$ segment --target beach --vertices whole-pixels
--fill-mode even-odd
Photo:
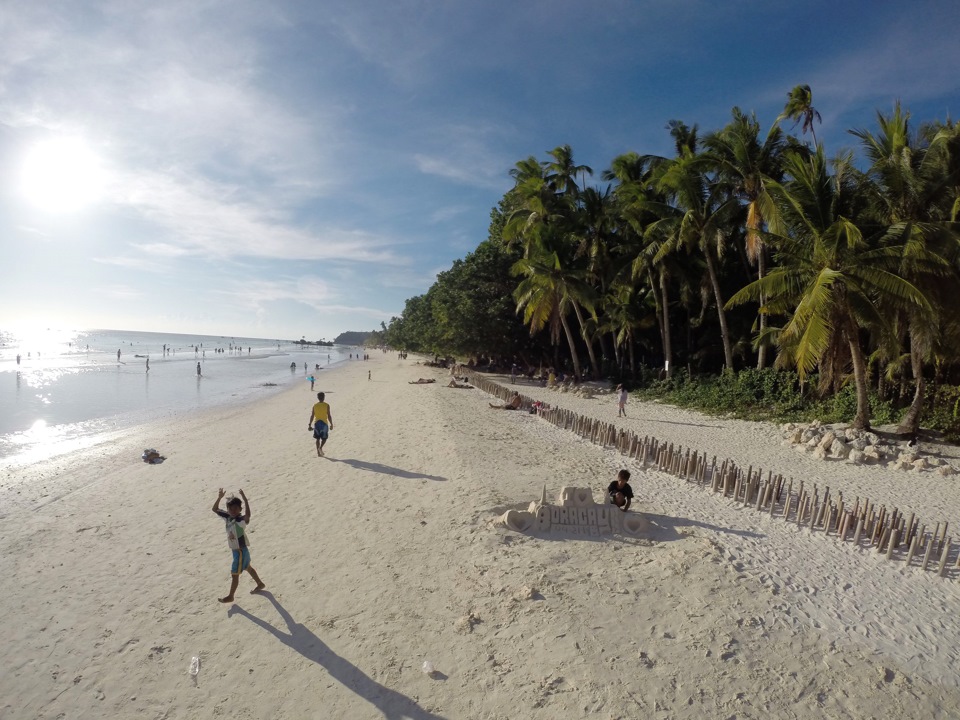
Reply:
[[[960,716],[958,581],[955,573],[942,578],[755,512],[592,444],[526,413],[491,411],[485,392],[445,388],[449,373],[374,350],[368,362],[347,362],[319,376],[315,390],[326,392],[335,423],[323,458],[318,458],[306,422],[315,397],[303,383],[252,402],[213,408],[139,425],[72,454],[6,470],[0,481],[0,556],[6,582],[0,626],[5,645],[0,676],[0,718],[413,718],[772,718],[849,717],[947,718]],[[622,427],[840,489],[913,510],[929,521],[960,521],[953,478],[815,461],[782,445],[775,425],[709,417],[656,404],[629,402]],[[593,488],[596,500],[621,467],[632,469],[636,511],[650,521],[641,537],[520,534],[496,524],[499,516],[568,485]],[[268,588],[258,595],[244,574],[233,606],[216,601],[228,591],[230,558],[222,521],[210,512],[219,487],[250,498],[252,563]],[[616,422],[613,396],[586,400],[524,385],[522,393]],[[159,466],[141,463],[143,448],[155,448],[167,458]],[[437,379],[432,385],[408,384],[420,377]]]

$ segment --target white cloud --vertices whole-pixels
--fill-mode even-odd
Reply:
[[[389,241],[359,230],[332,228],[305,229],[286,221],[286,211],[254,201],[235,201],[233,187],[212,182],[203,178],[154,172],[129,175],[117,184],[119,194],[112,199],[119,204],[133,207],[142,215],[166,230],[167,239],[159,243],[140,244],[139,248],[150,253],[169,256],[192,254],[215,258],[254,257],[278,259],[335,260],[381,263],[398,263],[398,258],[386,246]]]

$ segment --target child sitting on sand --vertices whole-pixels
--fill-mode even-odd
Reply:
[[[217,499],[212,508],[213,512],[225,519],[228,538],[228,544],[231,548],[233,557],[231,573],[232,574],[231,587],[228,596],[218,599],[222,603],[232,603],[238,586],[240,572],[247,570],[256,583],[256,587],[251,594],[264,590],[265,585],[250,564],[249,544],[245,530],[251,515],[249,502],[241,489],[240,494],[242,499],[234,497],[227,501],[227,512],[220,510],[220,503],[225,494],[224,490],[220,487]],[[241,515],[244,501],[246,505],[246,513]]]
[[[610,483],[607,490],[610,503],[618,506],[622,512],[626,512],[630,506],[633,498],[633,492],[631,487],[628,482],[631,475],[628,470],[623,469],[619,471],[616,480]]]

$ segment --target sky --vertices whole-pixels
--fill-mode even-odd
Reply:
[[[774,121],[793,85],[809,84],[822,121],[815,131],[830,153],[854,145],[849,128],[874,128],[877,111],[888,112],[899,99],[917,121],[942,120],[960,114],[960,2],[716,0],[341,0],[165,0],[161,3],[81,0],[30,2],[0,1],[0,330],[25,325],[332,340],[341,331],[374,329],[402,311],[406,298],[426,292],[436,276],[487,238],[490,211],[511,186],[509,171],[518,161],[569,143],[577,163],[593,167],[595,184],[615,156],[627,152],[670,154],[666,123],[675,118],[708,131],[724,125],[734,105],[756,113],[764,129]]]

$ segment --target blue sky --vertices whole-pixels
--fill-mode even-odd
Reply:
[[[708,130],[723,125],[733,104],[756,112],[764,128],[776,117],[791,86],[808,83],[824,123],[816,131],[830,152],[853,144],[846,129],[874,125],[874,114],[900,99],[917,120],[943,119],[960,111],[960,43],[956,43],[960,4],[950,2],[667,1],[410,0],[284,2],[197,0],[154,2],[5,2],[0,22],[0,328],[28,324],[317,339],[349,329],[372,329],[402,310],[405,298],[425,292],[435,275],[485,239],[490,210],[510,186],[508,172],[516,161],[566,143],[598,175],[622,151],[669,153],[665,124],[674,117]]]

